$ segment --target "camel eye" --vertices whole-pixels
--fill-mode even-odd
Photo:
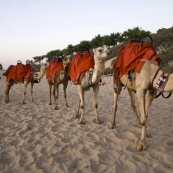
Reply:
[[[102,51],[102,49],[97,50],[101,53]]]

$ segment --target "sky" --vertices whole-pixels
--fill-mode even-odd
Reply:
[[[173,25],[173,0],[144,0],[146,1],[132,0],[80,0],[0,0],[0,62],[5,70],[10,65],[16,65],[17,61],[21,60],[24,65],[27,60],[33,60],[33,57],[47,54],[50,50],[61,50],[65,48],[70,44],[75,45],[84,40],[88,40],[89,41],[99,34],[102,36],[117,32],[122,33],[127,30],[137,27],[146,31],[156,33],[158,29],[165,28],[171,28]]]

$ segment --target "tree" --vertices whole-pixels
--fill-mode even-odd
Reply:
[[[102,44],[105,45],[109,45],[107,46],[114,45],[115,41],[110,39],[112,38],[111,37],[107,35],[105,35],[104,37],[103,35],[103,40]]]
[[[133,36],[137,36],[142,37],[146,35],[150,35],[152,33],[149,31],[145,31],[138,27],[134,27],[133,29],[128,29],[128,30],[123,32],[122,36],[123,36],[124,41],[126,41],[130,40]]]
[[[84,40],[82,41],[81,41],[79,45],[78,46],[78,47],[85,46],[89,49],[92,49],[92,46],[90,41]]]
[[[71,45],[70,43],[67,47],[67,55],[69,55],[73,53],[74,52],[73,47],[72,43]]]
[[[94,38],[91,40],[91,44],[93,48],[97,47],[102,46],[103,42],[103,38],[99,35],[101,34],[98,35]]]
[[[121,33],[117,32],[118,33],[115,33],[113,37],[115,42],[115,45],[121,44],[123,41],[123,35],[122,37]]]

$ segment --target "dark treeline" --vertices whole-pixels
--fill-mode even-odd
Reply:
[[[45,55],[37,56],[33,57],[33,63],[37,63],[42,61],[45,58],[48,63],[53,57],[54,56],[58,56],[56,57],[62,56],[71,55],[79,49],[79,47],[84,46],[88,47],[90,49],[105,45],[112,46],[112,53],[109,57],[108,59],[110,59],[117,56],[119,48],[124,44],[127,44],[133,36],[137,36],[142,37],[146,35],[150,35],[152,37],[153,41],[153,45],[157,51],[161,59],[161,65],[163,69],[167,72],[173,72],[173,44],[172,39],[173,41],[173,27],[168,29],[164,28],[158,30],[157,33],[152,33],[149,31],[142,30],[142,29],[138,27],[134,27],[136,28],[130,29],[122,33],[111,33],[110,35],[106,35],[102,36],[99,34],[92,39],[91,41],[85,40],[81,41],[79,44],[75,45],[69,44],[66,49],[65,47],[63,50],[56,49],[58,50],[53,50],[49,52]]]

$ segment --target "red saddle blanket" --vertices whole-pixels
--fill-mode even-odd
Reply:
[[[31,76],[31,72],[35,72],[34,71],[30,64],[27,64],[25,65],[21,63],[18,64],[14,66],[15,65],[10,65],[6,72],[2,75],[5,75],[7,78],[7,82],[9,82],[13,80],[13,81],[18,82],[23,82],[25,80],[29,80]]]
[[[120,78],[122,75],[127,74],[128,74],[129,71],[133,70],[136,72],[140,73],[140,71],[145,62],[139,60],[143,59],[147,60],[156,61],[159,65],[161,61],[154,48],[152,44],[144,44],[142,45],[138,42],[132,42],[122,47],[121,47],[118,54],[117,58],[114,64],[114,82],[116,83],[119,77]]]
[[[94,68],[94,58],[92,54],[88,51],[78,51],[77,53],[72,60],[70,64],[68,72],[68,76],[70,76],[71,80],[74,85],[81,84],[81,81],[85,73],[85,71],[89,70],[90,68]]]
[[[46,77],[49,81],[50,80],[54,83],[55,72],[56,73],[58,71],[63,70],[63,62],[58,62],[58,60],[59,59],[55,58],[51,60],[48,67],[46,71]]]

